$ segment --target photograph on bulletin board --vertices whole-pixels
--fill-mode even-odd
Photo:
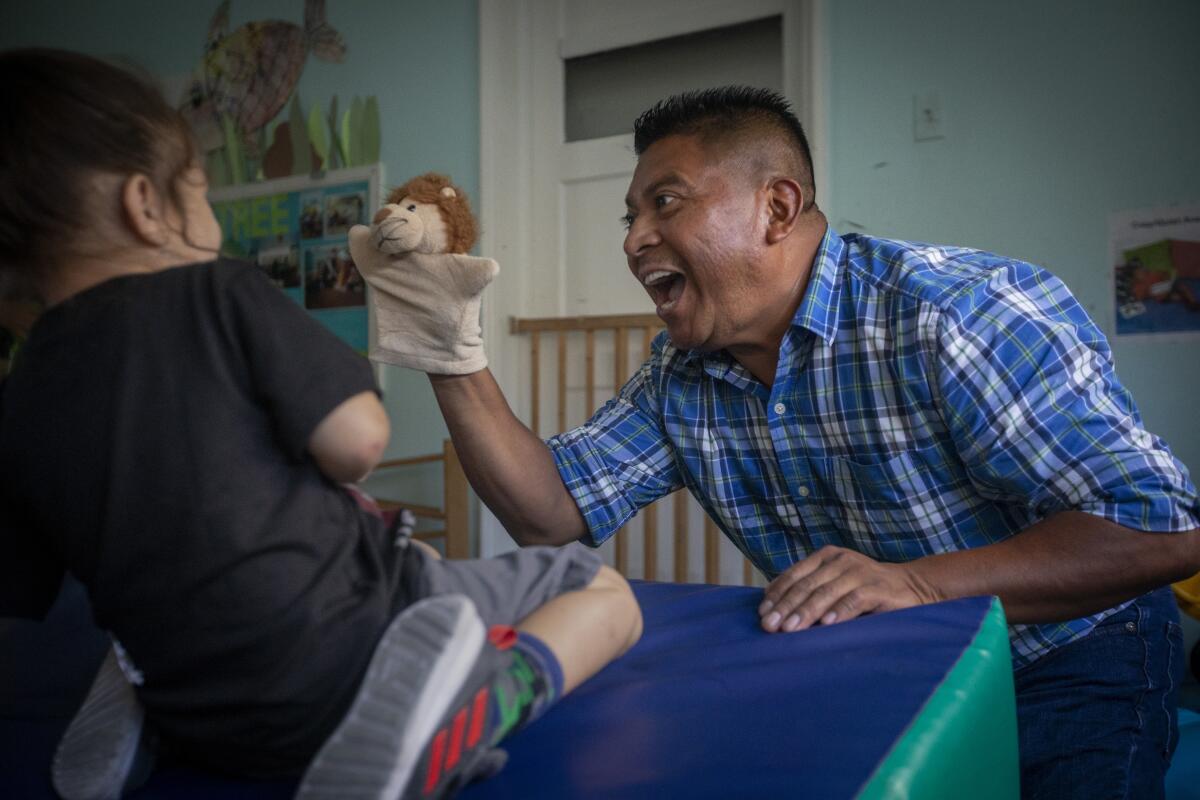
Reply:
[[[355,267],[348,248],[348,232],[354,224],[369,224],[369,211],[380,204],[381,179],[379,166],[331,171],[316,177],[300,176],[219,188],[209,192],[209,199],[223,232],[222,254],[256,263],[273,283],[358,352],[368,353],[370,325],[365,282]]]
[[[1119,337],[1190,338],[1200,336],[1200,204],[1123,212],[1113,215],[1110,221],[1110,257],[1114,310],[1114,332]]]

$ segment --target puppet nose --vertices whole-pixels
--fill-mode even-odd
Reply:
[[[385,219],[391,215],[391,209],[383,206],[376,214],[373,219],[373,223],[377,224]]]

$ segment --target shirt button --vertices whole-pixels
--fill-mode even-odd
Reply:
[[[774,412],[779,415],[783,414],[786,409],[785,405],[781,402],[779,402],[774,405]]]
[[[1126,630],[1132,633],[1137,632],[1137,627],[1136,622],[1130,621],[1125,624]]]
[[[810,493],[809,487],[803,486],[799,486],[798,489],[798,494],[802,497],[808,497]]]

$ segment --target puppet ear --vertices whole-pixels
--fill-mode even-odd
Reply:
[[[440,192],[441,196],[452,198],[457,196],[455,191],[453,187],[447,186],[441,189]]]

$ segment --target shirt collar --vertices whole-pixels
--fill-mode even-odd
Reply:
[[[846,253],[845,243],[831,226],[827,226],[825,234],[814,258],[805,294],[791,323],[814,333],[826,343],[831,345],[838,329],[839,317],[839,303],[842,287],[843,263]]]

